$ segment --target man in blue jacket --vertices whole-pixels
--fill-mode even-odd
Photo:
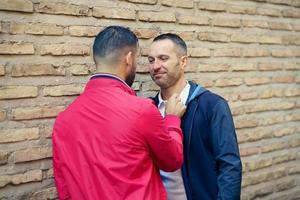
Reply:
[[[226,100],[201,86],[185,79],[184,70],[187,64],[187,48],[185,42],[176,34],[167,33],[156,37],[151,45],[150,52],[148,57],[150,74],[153,80],[161,89],[159,93],[153,98],[162,115],[164,115],[165,104],[168,98],[174,93],[178,93],[183,103],[187,105],[186,112],[182,120],[182,128],[184,135],[184,164],[180,170],[170,173],[161,171],[161,176],[167,191],[169,200],[240,200],[242,169],[241,163],[235,130],[231,112]]]

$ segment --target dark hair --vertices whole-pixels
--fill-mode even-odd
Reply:
[[[185,42],[181,37],[176,34],[170,33],[165,33],[167,34],[162,34],[154,38],[153,41],[154,42],[162,40],[168,39],[170,40],[178,46],[179,46],[182,51],[182,53],[187,54],[187,46]]]
[[[127,28],[120,26],[108,26],[97,35],[94,42],[93,47],[93,51],[94,61],[96,56],[102,58],[109,54],[127,47],[137,47],[138,41],[137,37],[136,36],[132,31]]]

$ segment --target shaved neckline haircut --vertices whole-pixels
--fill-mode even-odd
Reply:
[[[99,33],[96,37],[94,41],[93,48],[93,57],[96,64],[100,62],[115,64],[119,62],[123,56],[124,55],[130,51],[136,51],[138,46],[138,39],[136,35],[128,28],[120,26],[108,26],[100,32]]]

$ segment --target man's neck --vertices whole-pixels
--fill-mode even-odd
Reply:
[[[163,100],[165,100],[169,99],[172,95],[172,94],[177,93],[179,95],[186,85],[187,82],[185,78],[184,78],[180,80],[176,83],[176,84],[170,87],[166,88],[162,88],[161,91],[161,95]]]

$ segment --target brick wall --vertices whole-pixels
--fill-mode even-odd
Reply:
[[[0,199],[52,199],[57,197],[54,186],[51,159],[51,129],[56,115],[66,107],[82,90],[89,76],[95,69],[91,56],[91,45],[96,34],[107,25],[122,25],[130,27],[139,37],[142,50],[136,81],[133,86],[139,95],[147,96],[152,95],[157,88],[152,82],[148,74],[146,57],[151,39],[159,33],[170,32],[178,33],[187,41],[190,58],[186,73],[188,78],[197,82],[222,95],[228,100],[233,112],[244,167],[242,199],[295,199],[300,196],[300,89],[299,85],[300,81],[300,0],[217,0],[211,1],[193,0],[102,0],[98,1],[84,0],[53,1],[47,0],[1,0],[0,6]]]

